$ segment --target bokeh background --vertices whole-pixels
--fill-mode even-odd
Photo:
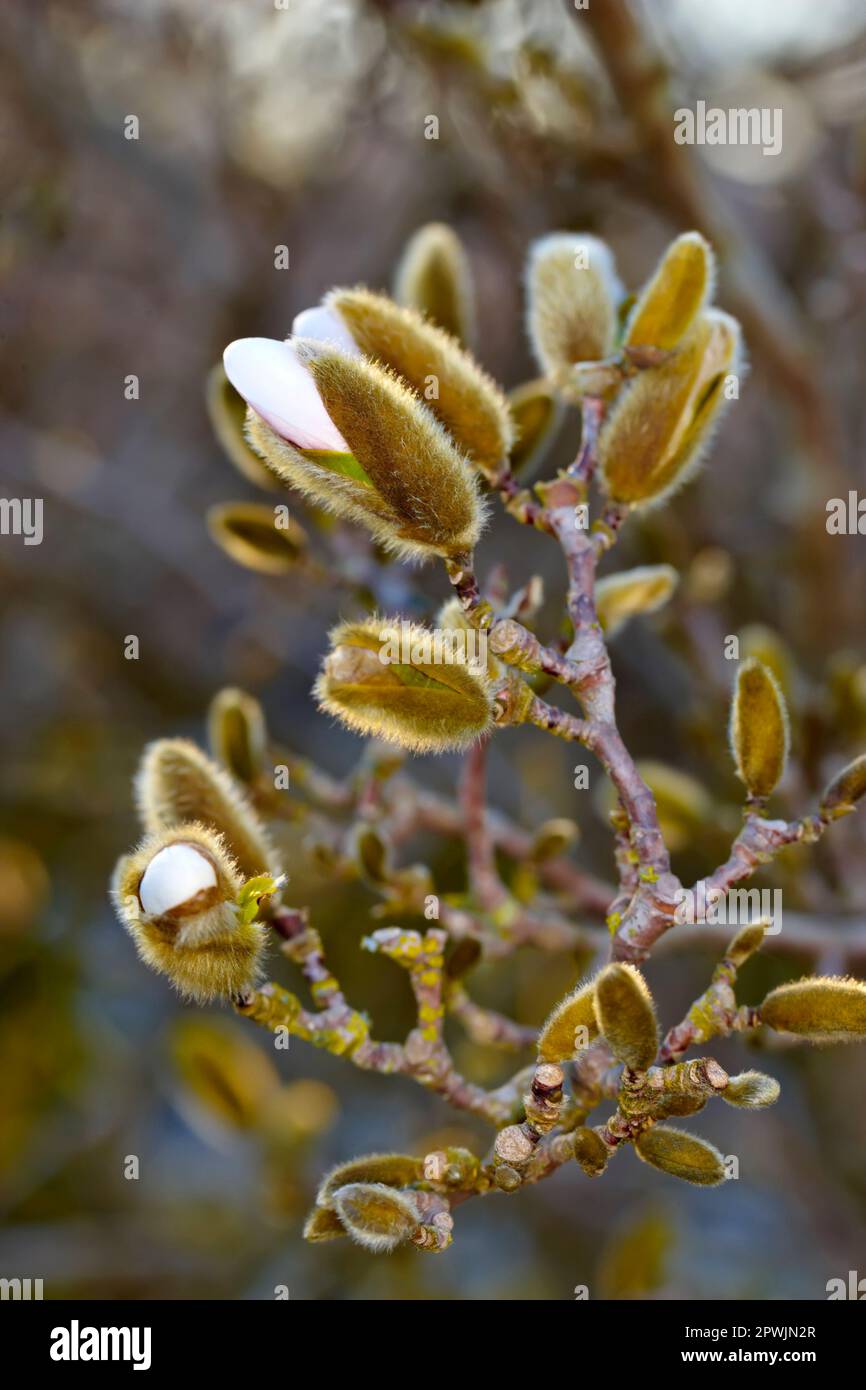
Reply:
[[[461,1207],[450,1252],[374,1258],[344,1242],[305,1246],[302,1219],[325,1167],[364,1151],[487,1143],[483,1130],[406,1081],[366,1076],[297,1042],[274,1062],[266,1036],[221,1012],[189,1010],[139,964],[106,899],[113,861],[136,837],[129,783],[145,741],[178,732],[202,739],[207,704],[222,685],[238,684],[261,698],[275,736],[340,778],[357,763],[359,744],[317,714],[308,695],[329,625],[357,601],[335,585],[269,578],[235,566],[210,540],[203,518],[209,504],[256,495],[218,448],[204,406],[205,375],[233,336],[286,334],[293,316],[336,282],[388,288],[405,239],[427,220],[449,221],[466,241],[477,285],[479,358],[509,388],[535,375],[523,328],[521,270],[531,238],[555,228],[588,229],[610,240],[625,280],[639,284],[675,232],[700,225],[721,251],[720,304],[743,319],[752,371],[701,478],[664,511],[629,527],[613,566],[668,559],[684,577],[675,603],[613,644],[623,726],[635,752],[697,778],[707,800],[685,825],[671,818],[677,866],[688,880],[716,865],[737,822],[737,791],[725,750],[726,634],[783,643],[796,750],[779,809],[800,814],[834,768],[866,745],[863,538],[827,536],[825,502],[863,486],[866,304],[866,14],[857,0],[591,2],[590,13],[553,0],[434,4],[317,0],[84,0],[8,1],[0,16],[0,139],[3,153],[0,240],[0,448],[4,497],[44,497],[44,543],[0,537],[0,816],[0,1276],[44,1278],[47,1297],[270,1298],[279,1283],[296,1299],[570,1299],[580,1283],[595,1297],[822,1299],[827,1279],[866,1269],[866,1057],[862,1050],[776,1051],[756,1060],[783,1081],[782,1103],[759,1117],[715,1106],[698,1128],[740,1162],[740,1179],[708,1194],[673,1182],[624,1154],[594,1186],[574,1168],[511,1201],[496,1197]],[[304,853],[303,826],[284,827],[294,898],[310,903],[336,969],[383,1037],[401,1037],[411,1020],[405,980],[396,967],[359,950],[374,899],[357,885],[336,884]],[[820,968],[866,970],[864,826],[852,816],[812,854],[790,855],[759,882],[784,888],[786,913],[833,930]],[[551,815],[574,816],[582,830],[576,861],[610,879],[612,851],[595,792],[574,791],[570,748],[522,731],[494,744],[491,799],[530,828]],[[184,1081],[182,1040],[204,1020],[236,1035],[238,1066],[277,1068],[286,1091],[265,1139]],[[671,110],[697,102],[782,109],[783,152],[673,146]],[[581,961],[524,954],[475,978],[478,997],[534,1024],[577,975]],[[348,533],[325,538],[294,499],[291,513],[392,607],[424,615],[445,596],[441,573],[397,574]],[[564,584],[553,544],[500,518],[482,543],[480,572],[503,560],[514,586],[542,573],[549,593],[541,628],[556,633]],[[661,953],[648,972],[669,1025],[705,984],[712,956],[698,948]],[[516,1063],[454,1037],[457,1060],[476,1081],[496,1085]],[[460,886],[460,844],[428,841],[410,847],[452,887]],[[750,965],[746,997],[814,962],[790,954]],[[412,775],[451,797],[460,764],[421,759]],[[542,469],[569,461],[579,428],[570,415]],[[733,1071],[744,1063],[741,1046],[725,1042],[715,1053]],[[124,399],[126,375],[139,376],[140,399]],[[275,246],[289,247],[289,269],[274,269]],[[139,140],[123,138],[128,115],[139,117]],[[124,658],[127,636],[139,637],[139,660]],[[424,139],[428,115],[439,118],[439,139]]]

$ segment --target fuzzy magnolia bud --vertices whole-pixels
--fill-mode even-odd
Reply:
[[[168,977],[181,993],[199,1002],[236,995],[254,982],[264,945],[263,927],[246,919],[236,904],[243,884],[239,870],[220,836],[206,826],[191,822],[146,838],[134,853],[119,860],[112,883],[112,896],[118,916],[131,935],[140,957],[152,968]]]
[[[725,950],[724,958],[730,961],[737,970],[762,946],[769,921],[760,921],[755,923],[745,925],[738,931]]]
[[[784,772],[787,759],[789,743],[789,727],[784,699],[777,681],[768,668],[751,658],[740,666],[731,710],[730,725],[730,743],[738,775],[745,784],[750,796],[763,799],[771,794]]]
[[[306,1220],[303,1231],[303,1238],[308,1241],[314,1243],[345,1237],[347,1232],[335,1210],[329,1207],[320,1207],[316,1206],[309,1214]]]
[[[688,479],[696,467],[725,401],[725,376],[738,371],[740,331],[735,319],[712,309],[701,316],[677,348],[662,364],[638,372],[620,393],[599,437],[598,454],[602,480],[610,497],[616,502],[639,507],[659,503]]]
[[[314,690],[321,707],[361,734],[377,736],[418,752],[441,751],[468,746],[493,726],[493,688],[485,669],[466,661],[460,649],[436,649],[434,633],[411,623],[399,624],[373,618],[360,622],[341,624],[330,633],[331,648]]]
[[[687,1133],[664,1125],[657,1124],[642,1133],[635,1143],[636,1152],[643,1161],[662,1171],[696,1185],[716,1186],[725,1180],[724,1160],[720,1152],[711,1144]]]
[[[245,437],[246,402],[228,379],[223,363],[219,363],[212,369],[207,378],[206,401],[209,418],[218,441],[233,464],[248,481],[271,492],[280,489],[280,481],[251,448]]]
[[[289,518],[285,524],[277,523],[274,510],[267,505],[250,502],[236,502],[212,506],[207,513],[207,523],[212,538],[229,557],[245,567],[267,574],[283,575],[298,569],[305,559],[308,538],[302,527]]]
[[[262,770],[267,746],[267,733],[264,715],[260,704],[254,697],[239,689],[231,687],[222,690],[212,700],[208,713],[208,737],[211,750],[220,763],[242,784],[249,785],[256,781]]]
[[[523,384],[510,392],[508,399],[515,432],[515,439],[510,452],[510,461],[512,472],[517,475],[525,474],[544,457],[562,418],[563,408],[547,381],[541,378]]]
[[[584,1172],[593,1177],[601,1175],[605,1169],[609,1158],[610,1150],[596,1130],[583,1126],[574,1129],[571,1137],[574,1157]]]
[[[261,1118],[266,1104],[279,1090],[279,1076],[272,1062],[243,1030],[223,1020],[184,1016],[173,1029],[170,1042],[172,1059],[182,1085],[180,1101],[185,1111],[191,1112],[194,1120],[201,1118],[229,1129],[242,1131],[254,1128]]]
[[[413,1194],[377,1183],[354,1183],[338,1188],[333,1197],[333,1207],[347,1234],[359,1244],[376,1253],[390,1252],[410,1236],[420,1222],[420,1214]]]
[[[599,1030],[594,1009],[594,981],[589,981],[581,986],[556,1006],[542,1028],[538,1040],[538,1051],[540,1059],[549,1063],[560,1063],[571,1059],[580,1048],[597,1036]]]
[[[714,258],[710,246],[696,231],[677,237],[666,250],[653,276],[639,295],[627,322],[624,341],[627,346],[649,346],[669,350],[677,346],[711,296],[714,277]]]
[[[394,297],[400,304],[418,311],[434,324],[460,341],[471,342],[474,329],[474,311],[472,273],[466,253],[459,238],[448,225],[440,223],[430,223],[420,228],[408,241],[397,269],[394,284]]]
[[[191,741],[184,739],[168,739],[155,741],[145,749],[135,783],[135,798],[144,829],[154,833],[169,829],[189,819],[202,821],[224,837],[245,879],[265,874],[281,874],[276,855],[265,828],[232,778]]]
[[[530,251],[527,273],[527,326],[536,358],[545,374],[567,395],[575,364],[605,358],[613,349],[617,326],[617,312],[622,293],[612,254],[607,246],[595,237],[561,233],[546,236],[535,242]]]
[[[778,1081],[771,1077],[756,1071],[748,1071],[738,1075],[730,1077],[727,1086],[721,1093],[723,1099],[733,1105],[746,1108],[764,1108],[775,1103],[781,1093]]]
[[[480,533],[483,515],[476,482],[445,430],[416,395],[385,369],[331,342],[305,339],[281,343],[263,339],[244,339],[226,349],[226,370],[252,407],[247,426],[249,440],[277,475],[329,510],[365,525],[385,548],[407,557],[451,556],[472,550]]]
[[[348,1161],[338,1165],[328,1173],[321,1183],[316,1200],[319,1205],[330,1206],[338,1190],[348,1185],[362,1183],[372,1183],[395,1188],[406,1187],[423,1179],[423,1160],[414,1156],[399,1154],[371,1154]]]
[[[655,612],[667,602],[676,588],[679,578],[676,570],[670,565],[643,566],[604,577],[596,582],[595,597],[597,614],[603,629],[609,637],[614,636],[630,618],[636,615]]]
[[[823,977],[804,979],[779,986],[768,994],[759,1010],[761,1021],[774,1030],[791,1033],[819,1042],[846,1042],[866,1039],[866,983],[852,978]]]
[[[444,427],[460,449],[482,472],[495,472],[509,453],[513,442],[513,424],[507,401],[498,387],[457,340],[412,309],[399,306],[387,297],[358,288],[332,290],[325,302],[325,308],[345,326],[357,348],[401,379]]]
[[[651,1066],[658,1049],[658,1027],[653,1002],[644,978],[635,966],[615,962],[607,967],[599,974],[595,990],[595,1009],[598,1026],[617,1060],[632,1070],[643,1071]]]
[[[822,817],[826,819],[837,819],[856,810],[856,805],[866,793],[866,753],[855,759],[842,769],[829,783],[822,796],[819,810]]]
[[[543,823],[535,833],[529,853],[532,862],[541,863],[560,855],[579,838],[580,832],[578,824],[569,818],[557,817]]]

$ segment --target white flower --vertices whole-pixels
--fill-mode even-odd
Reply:
[[[226,373],[233,386],[253,410],[280,436],[302,450],[344,453],[352,452],[326,410],[311,373],[299,358],[292,340],[282,341],[260,338],[244,338],[233,342],[226,348],[223,359]]]
[[[191,843],[176,842],[165,847],[154,855],[141,878],[138,893],[142,909],[149,916],[160,916],[172,911],[193,899],[200,893],[216,887],[218,882],[215,866],[209,858]]]

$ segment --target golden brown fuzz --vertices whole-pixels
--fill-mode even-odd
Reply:
[[[719,1151],[706,1141],[682,1131],[657,1123],[641,1135],[635,1143],[635,1149],[641,1159],[655,1168],[699,1186],[716,1186],[725,1180],[724,1159]]]
[[[544,1024],[539,1035],[538,1048],[539,1057],[545,1062],[556,1063],[570,1060],[580,1048],[598,1035],[599,1030],[594,1007],[595,981],[591,980],[579,987],[556,1006]]]
[[[599,360],[612,352],[616,338],[618,304],[622,294],[611,252],[604,243],[591,236],[562,233],[545,236],[531,247],[527,271],[527,325],[536,358],[544,373],[560,387],[567,387],[572,368],[576,363]]]
[[[141,959],[156,972],[166,975],[182,995],[201,1003],[218,998],[232,998],[255,982],[266,943],[262,924],[242,922],[234,905],[243,879],[221,836],[209,827],[193,822],[147,836],[133,853],[120,859],[112,881],[112,897],[118,916],[130,934]],[[214,867],[216,888],[157,915],[145,912],[139,895],[144,874],[158,853],[172,845],[190,846],[203,853]]]
[[[487,473],[495,470],[509,454],[514,438],[513,424],[505,395],[456,339],[412,309],[398,305],[386,296],[357,288],[332,290],[325,303],[344,320],[360,350],[390,369],[413,389],[475,465]],[[351,445],[351,440],[337,419],[338,427]]]
[[[144,829],[152,833],[168,830],[187,820],[201,821],[223,836],[245,879],[271,872],[278,876],[281,872],[269,835],[240,788],[229,775],[194,743],[185,739],[156,740],[145,748],[135,782],[135,795],[138,812]]]
[[[605,967],[598,977],[595,990],[595,1013],[599,1029],[604,1036],[617,1060],[632,1070],[643,1071],[652,1065],[658,1048],[658,1028],[653,1001],[643,977],[637,968],[629,964],[615,963]]]
[[[394,284],[394,297],[398,303],[419,311],[431,322],[465,344],[471,342],[474,335],[474,310],[472,277],[468,259],[458,236],[446,223],[430,223],[420,228],[408,242],[396,272]]]
[[[493,720],[493,687],[485,669],[466,662],[459,639],[454,661],[430,661],[431,629],[372,618],[363,622],[339,624],[330,634],[331,649],[315,687],[315,695],[323,709],[364,734],[372,734],[418,752],[437,751],[465,747],[491,728]],[[407,643],[409,659],[383,663],[378,655],[385,647],[402,650]]]
[[[449,557],[472,551],[482,530],[484,513],[475,476],[444,429],[419,399],[395,374],[371,362],[308,340],[298,340],[298,353],[306,360],[329,414],[352,450],[349,456],[302,452],[284,440],[251,411],[248,420],[248,437],[280,476],[338,515],[348,517],[366,526],[386,549],[408,559],[424,559],[434,555]]]
[[[638,567],[607,576],[597,581],[595,587],[596,612],[603,628],[610,637],[616,634],[632,616],[655,612],[666,603],[676,589],[679,579],[677,571],[669,564]]]
[[[637,506],[656,504],[691,477],[725,402],[725,378],[738,371],[739,325],[728,316],[712,309],[703,314],[672,354],[662,364],[638,372],[621,391],[600,436],[598,452],[603,485],[614,502]]]
[[[751,658],[740,666],[731,710],[730,727],[730,744],[738,774],[752,797],[765,798],[771,794],[784,772],[789,749],[789,730],[787,713],[783,695],[776,679],[768,668]]]
[[[759,1009],[761,1020],[775,1030],[792,1033],[818,1042],[835,1043],[866,1039],[866,983],[852,978],[814,977],[782,985],[771,991]]]
[[[629,316],[624,341],[628,345],[650,346],[670,350],[678,344],[711,298],[715,275],[714,253],[699,232],[689,232],[675,239],[666,250],[653,276],[641,292]]]

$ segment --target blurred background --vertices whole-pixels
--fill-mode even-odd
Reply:
[[[719,305],[742,318],[752,370],[700,477],[665,510],[631,526],[605,571],[665,559],[683,575],[675,603],[612,643],[623,731],[634,752],[694,778],[698,787],[662,806],[677,868],[688,882],[716,866],[738,824],[738,794],[725,746],[729,633],[776,662],[792,705],[795,759],[778,800],[781,815],[806,812],[829,773],[866,745],[863,540],[826,534],[826,501],[863,487],[866,305],[866,11],[856,0],[721,0],[710,8],[679,0],[592,0],[589,12],[555,0],[375,4],[354,0],[7,1],[1,12],[0,445],[3,497],[44,498],[43,544],[0,536],[0,1276],[44,1278],[47,1298],[270,1298],[279,1283],[296,1299],[569,1299],[581,1283],[596,1297],[823,1299],[827,1279],[866,1269],[866,1055],[859,1049],[776,1051],[756,1061],[783,1081],[782,1102],[762,1116],[716,1106],[698,1128],[740,1163],[740,1179],[708,1194],[651,1171],[626,1152],[592,1188],[575,1166],[515,1198],[469,1202],[457,1212],[454,1247],[435,1260],[409,1249],[384,1260],[342,1242],[305,1246],[300,1229],[323,1170],[358,1153],[389,1149],[423,1153],[445,1141],[485,1149],[485,1130],[406,1081],[365,1075],[296,1041],[275,1059],[265,1034],[219,1010],[190,1010],[138,962],[106,899],[113,861],[137,836],[129,785],[144,742],[177,733],[203,740],[207,704],[222,685],[239,685],[260,697],[276,739],[343,778],[363,750],[315,712],[309,693],[330,624],[360,608],[346,588],[254,573],[236,565],[210,540],[203,516],[212,503],[261,496],[220,451],[205,410],[205,377],[232,337],[286,335],[293,317],[335,283],[389,287],[404,242],[425,221],[448,221],[465,241],[477,286],[477,355],[508,389],[536,375],[523,328],[521,272],[530,240],[552,229],[587,229],[610,241],[627,284],[640,284],[673,234],[698,225],[720,250]],[[309,902],[335,969],[383,1037],[402,1038],[412,1016],[403,973],[359,949],[374,899],[356,884],[335,884],[304,850],[302,827],[284,826],[294,901]],[[820,967],[865,973],[866,883],[863,818],[850,817],[812,853],[789,854],[758,881],[784,890],[786,913],[834,930]],[[536,732],[505,733],[493,746],[491,800],[529,828],[557,814],[579,821],[578,863],[611,880],[613,851],[598,793],[573,790],[574,750]],[[297,498],[291,514],[390,610],[429,615],[446,595],[442,573],[389,570],[351,533],[325,533]],[[582,961],[523,953],[474,977],[476,996],[532,1025],[577,977]],[[783,150],[673,145],[671,111],[697,103],[782,109]],[[513,587],[540,573],[547,587],[541,634],[557,634],[564,586],[559,554],[546,538],[499,517],[481,545],[479,572],[504,561]],[[713,955],[697,948],[658,954],[648,973],[669,1026],[705,986]],[[273,1102],[265,1128],[201,1078],[189,1056],[222,1047]],[[496,1086],[517,1063],[454,1035],[455,1057],[474,1081]],[[430,839],[407,850],[457,889],[463,868],[459,843]],[[744,1000],[815,963],[788,953],[749,965]],[[459,761],[447,756],[412,768],[424,784],[452,797]],[[580,426],[570,413],[541,469],[547,475],[573,457]],[[737,1043],[713,1049],[729,1070],[755,1062]],[[275,269],[276,247],[288,247],[289,269]]]

